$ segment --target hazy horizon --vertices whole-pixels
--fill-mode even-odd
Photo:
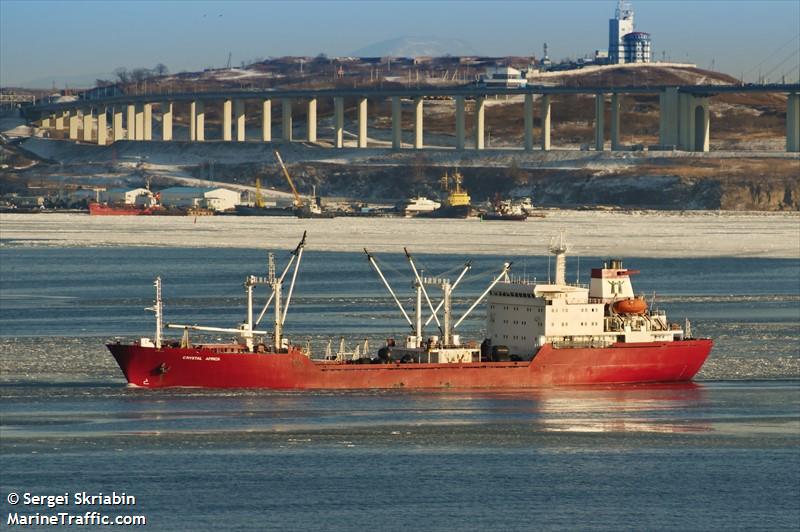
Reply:
[[[234,1],[102,2],[96,1],[0,0],[0,86],[62,87],[71,80],[109,77],[116,68],[152,67],[163,62],[172,73],[224,66],[230,53],[233,66],[272,56],[344,56],[394,38],[415,37],[463,43],[466,48],[487,56],[542,56],[542,44],[547,42],[553,60],[580,57],[608,47],[608,19],[614,16],[616,0],[460,2],[450,1],[335,1]],[[800,60],[800,2],[789,0],[752,1],[676,0],[633,0],[637,30],[650,32],[653,40],[653,58],[693,63],[751,81],[762,75],[774,80],[797,79]]]

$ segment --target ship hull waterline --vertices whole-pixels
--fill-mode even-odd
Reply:
[[[691,380],[700,369],[711,351],[713,343],[709,338],[668,342],[636,343],[622,343],[603,348],[556,348],[550,345],[544,345],[530,362],[483,362],[440,364],[415,363],[355,364],[311,360],[298,350],[292,349],[287,353],[227,353],[216,351],[211,347],[178,348],[170,347],[159,349],[137,345],[107,344],[130,385],[148,388],[177,387],[291,389],[452,389],[512,389],[572,385],[683,382]]]

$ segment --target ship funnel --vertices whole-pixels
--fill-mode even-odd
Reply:
[[[549,247],[550,253],[554,254],[556,258],[555,271],[555,285],[562,285],[566,284],[566,255],[568,248],[568,246],[564,239],[565,232],[561,230],[559,237],[551,239]]]

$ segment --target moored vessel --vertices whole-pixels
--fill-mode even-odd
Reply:
[[[89,204],[89,214],[95,216],[119,216],[142,215],[152,215],[162,208],[156,205],[150,206],[128,205],[130,204],[112,205],[93,202]]]
[[[367,252],[368,259],[402,313],[411,330],[400,346],[392,339],[372,357],[366,349],[320,359],[313,358],[309,349],[293,345],[284,334],[284,325],[305,244],[305,235],[279,276],[271,259],[267,277],[249,276],[245,282],[248,303],[245,321],[233,329],[172,324],[168,327],[184,330],[180,341],[163,341],[160,281],[156,280],[156,333],[154,339],[145,338],[129,344],[115,343],[107,345],[131,385],[153,388],[175,386],[288,389],[475,388],[502,389],[563,385],[688,381],[699,371],[713,347],[710,339],[693,339],[689,330],[667,320],[666,313],[632,304],[629,309],[618,303],[636,299],[629,278],[637,272],[623,268],[618,259],[592,271],[589,287],[565,282],[566,246],[563,240],[551,243],[550,250],[555,256],[555,279],[542,284],[510,276],[510,262],[503,265],[484,291],[458,320],[451,307],[452,294],[472,264],[467,263],[455,282],[445,278],[421,276],[410,253],[406,253],[415,278],[416,307],[411,318],[382,272],[376,258]],[[485,299],[487,335],[483,342],[463,342],[457,331],[460,324]],[[188,333],[192,330],[235,333],[239,340],[221,344],[192,343]],[[254,318],[253,288],[259,285],[271,286],[271,293],[258,319]],[[274,316],[272,333],[256,329],[271,304]],[[443,291],[437,305],[425,287],[434,285]],[[288,295],[283,301],[282,286],[294,263]],[[435,323],[435,334],[424,333],[431,322]],[[430,313],[425,320],[423,307]]]
[[[482,220],[489,221],[523,221],[527,220],[528,216],[527,212],[520,203],[515,203],[511,200],[503,200],[497,197],[491,203],[491,209],[486,212],[482,212],[480,216]]]
[[[417,215],[421,217],[438,218],[467,218],[474,215],[474,211],[471,205],[471,198],[466,189],[462,187],[463,179],[462,175],[456,170],[452,175],[445,173],[441,180],[442,189],[447,195],[441,206],[433,210],[418,213]]]
[[[433,212],[441,207],[441,202],[435,201],[423,196],[415,196],[399,205],[399,209],[405,216],[410,217],[416,216],[420,214]]]

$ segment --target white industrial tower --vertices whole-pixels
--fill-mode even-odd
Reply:
[[[613,64],[620,64],[626,62],[626,58],[624,36],[634,32],[634,12],[630,3],[623,0],[619,0],[615,13],[615,18],[609,20],[609,49],[608,47],[609,62]]]

